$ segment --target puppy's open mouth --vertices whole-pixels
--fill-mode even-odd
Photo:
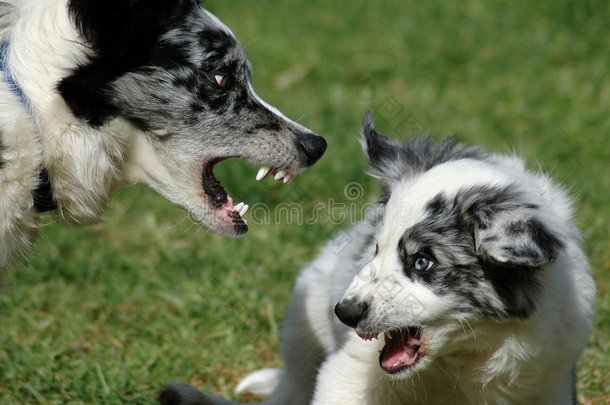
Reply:
[[[396,374],[406,370],[412,367],[421,359],[422,355],[419,350],[422,344],[421,339],[422,331],[422,327],[410,327],[392,331],[386,331],[384,335],[385,339],[385,345],[380,353],[379,362],[383,370],[390,374]]]
[[[222,220],[233,225],[235,233],[239,235],[246,233],[248,229],[247,222],[243,217],[249,207],[246,203],[242,202],[234,205],[232,197],[229,195],[216,178],[214,172],[214,167],[219,163],[230,158],[228,157],[209,160],[203,165],[202,178],[202,183],[204,192],[210,199],[213,208],[216,214]],[[256,177],[256,181],[262,181],[272,176],[278,181],[285,183],[289,183],[294,176],[291,170],[262,165],[259,170]]]
[[[424,354],[420,350],[422,343],[422,327],[408,327],[401,329],[388,331],[384,332],[385,344],[380,353],[379,360],[380,365],[383,370],[390,374],[397,374],[406,370],[412,367],[420,361]],[[379,333],[371,334],[358,334],[363,340],[371,340],[378,337]]]

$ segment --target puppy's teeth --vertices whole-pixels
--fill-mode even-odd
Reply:
[[[290,182],[292,180],[293,176],[290,174],[288,174],[284,177],[283,182],[285,184],[286,184]]]
[[[275,174],[274,179],[279,181],[281,179],[286,175],[286,172],[284,170],[280,170]]]
[[[385,334],[386,338],[390,339],[391,341],[392,337],[392,336],[390,332],[388,331],[386,331]]]
[[[242,206],[244,207],[239,210],[240,217],[241,216],[242,216],[248,211],[249,207],[247,204],[245,204]]]
[[[256,180],[259,181],[261,180],[270,172],[271,168],[272,167],[266,166],[261,166],[258,171],[257,175],[256,176]]]
[[[241,211],[245,204],[242,202],[241,202],[233,207],[239,212]]]

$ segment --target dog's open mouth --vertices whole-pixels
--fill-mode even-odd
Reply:
[[[384,335],[385,339],[385,345],[380,353],[379,362],[382,369],[388,373],[393,374],[399,373],[412,367],[420,360],[422,356],[419,350],[422,344],[421,339],[422,331],[422,327],[410,327],[392,331],[386,331]]]
[[[210,197],[212,206],[216,213],[222,220],[233,224],[235,233],[239,235],[246,233],[248,229],[247,222],[242,216],[248,211],[249,206],[243,202],[233,205],[233,200],[216,178],[214,172],[214,167],[219,163],[229,158],[227,157],[210,160],[203,165],[202,182],[204,193]],[[288,184],[294,176],[292,172],[288,170],[269,166],[261,166],[255,180],[260,181],[272,176],[277,180]]]
[[[396,374],[404,371],[414,366],[424,356],[420,350],[422,343],[422,328],[413,326],[401,329],[388,331],[384,332],[385,344],[380,353],[379,360],[380,365],[383,370],[390,374]],[[378,337],[379,333],[373,333],[371,334],[358,334],[363,340],[371,340]]]

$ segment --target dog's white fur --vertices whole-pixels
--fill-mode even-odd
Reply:
[[[385,181],[390,197],[349,233],[340,235],[326,246],[316,260],[303,270],[297,281],[282,335],[282,352],[285,362],[285,372],[269,369],[255,372],[242,381],[236,390],[272,394],[264,404],[338,405],[460,404],[527,405],[536,404],[565,405],[574,403],[574,368],[591,330],[592,306],[595,290],[587,260],[581,249],[579,232],[572,223],[572,203],[565,193],[546,176],[529,172],[519,158],[486,154],[465,150],[427,166],[424,162],[435,160],[432,152],[412,153],[418,148],[406,149],[405,157],[398,152],[403,145],[382,138],[365,125],[368,153],[376,176]],[[453,226],[447,210],[439,215],[447,215],[446,229],[439,233],[421,225],[430,215],[430,203],[440,196],[460,208],[460,192],[471,193],[481,187],[489,191],[508,188],[518,190],[506,211],[500,210],[489,216],[491,224],[474,228],[476,249],[467,254],[454,246],[445,246],[454,255],[471,256],[491,265],[491,271],[517,271],[519,258],[512,256],[514,252],[499,247],[517,248],[522,242],[533,249],[522,254],[535,258],[537,235],[503,233],[502,229],[513,221],[535,219],[541,226],[541,231],[557,236],[561,249],[543,262],[521,267],[539,287],[522,294],[517,291],[533,287],[522,280],[507,278],[504,282],[515,283],[514,302],[505,302],[490,283],[480,279],[470,286],[459,281],[441,287],[442,279],[428,281],[416,275],[407,276],[399,252],[402,245],[408,250],[410,229],[429,233],[438,263],[442,263],[446,234],[459,235],[461,231]],[[383,331],[423,325],[419,362],[395,375],[380,368],[380,351],[384,346]],[[342,324],[332,312],[336,303],[367,301],[368,308],[353,330]],[[166,392],[188,392],[180,402],[164,402],[168,404],[234,404],[206,394],[195,395],[185,386],[173,385]],[[465,300],[470,291],[490,310],[498,310],[496,315],[482,316],[477,305]],[[473,193],[462,216],[487,195]],[[507,314],[506,309],[514,305],[532,312],[521,316]],[[436,270],[440,272],[463,271],[449,267]],[[379,331],[382,339],[370,340]]]

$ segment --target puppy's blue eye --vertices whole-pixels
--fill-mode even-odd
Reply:
[[[433,267],[435,263],[431,260],[425,256],[421,255],[419,255],[414,258],[414,267],[417,272],[424,272],[429,270]]]

